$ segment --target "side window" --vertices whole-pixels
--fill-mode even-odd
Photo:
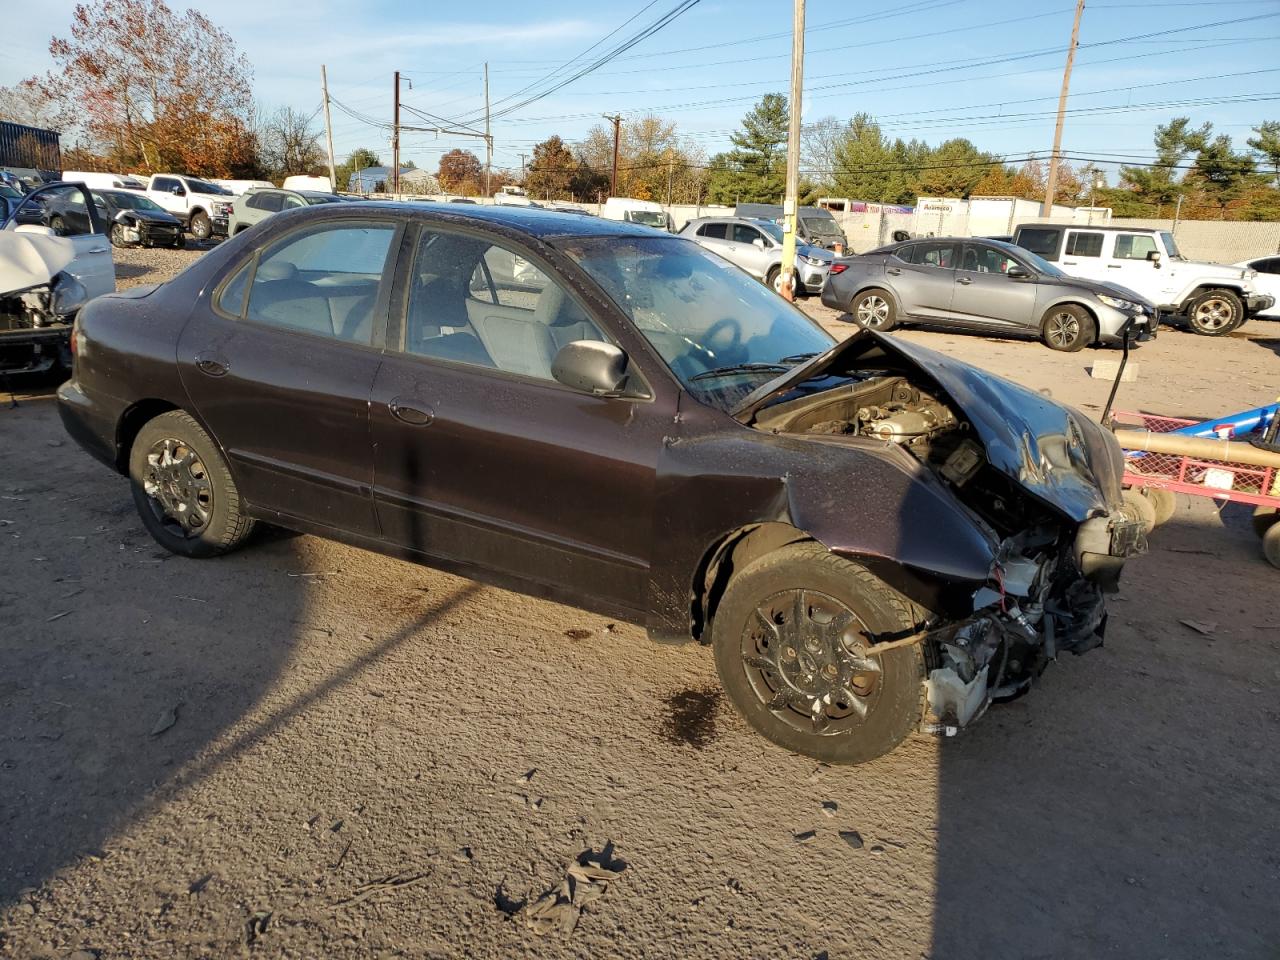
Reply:
[[[288,208],[301,207],[306,205],[305,201],[299,197],[292,195],[281,195],[282,205],[281,209]]]
[[[1101,256],[1103,240],[1103,234],[1099,232],[1072,231],[1068,233],[1064,251],[1065,255],[1096,258]]]
[[[753,244],[755,241],[763,239],[761,234],[756,228],[741,224],[732,224],[730,239],[734,242],[748,244]]]
[[[163,177],[155,177],[151,183],[151,189],[157,191],[163,191],[167,192],[171,191],[173,187],[177,185],[176,181],[171,178]]]
[[[1264,260],[1255,262],[1255,267],[1259,272],[1274,275],[1280,275],[1280,257],[1274,257]]]
[[[606,339],[580,306],[562,286],[513,251],[481,239],[442,232],[424,231],[420,237],[412,268],[404,334],[405,353],[485,367],[550,381],[552,360],[559,349],[572,341]]]
[[[1024,228],[1017,233],[1017,244],[1051,262],[1058,260],[1062,236],[1062,231],[1055,229]]]
[[[727,235],[727,225],[723,223],[709,223],[701,226],[697,231],[698,235],[713,239],[726,239]]]
[[[275,193],[263,193],[253,195],[247,203],[251,207],[271,212],[276,212],[281,209],[282,195]]]
[[[374,308],[396,228],[392,224],[330,223],[299,234],[291,234],[261,254],[248,287],[246,303],[242,315],[245,319],[269,326],[286,328],[324,337],[365,344],[372,342]],[[235,288],[240,281],[238,274],[223,291],[218,305],[235,315]]]
[[[1129,234],[1121,233],[1116,235],[1114,253],[1114,259],[1135,260],[1146,260],[1148,253],[1158,250],[1153,236],[1142,234]]]
[[[953,269],[957,267],[956,244],[949,241],[923,242],[913,245],[910,262],[921,265],[945,269]]]
[[[1002,251],[990,246],[971,244],[965,244],[962,270],[973,272],[996,274],[1006,274],[1010,266],[1018,262],[1015,259]]]
[[[92,228],[87,211],[87,188],[71,184],[61,184],[38,191],[32,195],[33,201],[43,206],[44,225],[52,227],[61,236],[78,236],[91,234]]]

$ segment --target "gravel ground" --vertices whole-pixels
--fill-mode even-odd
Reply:
[[[649,645],[640,629],[317,539],[276,533],[221,561],[183,561],[161,552],[137,523],[125,482],[88,459],[62,434],[47,383],[20,384],[20,407],[0,409],[0,530],[6,572],[0,584],[0,955],[16,957],[832,957],[1275,957],[1280,849],[1276,829],[1280,669],[1275,570],[1265,564],[1244,515],[1188,499],[1127,572],[1104,648],[1052,665],[1031,695],[990,712],[969,734],[948,741],[915,736],[891,756],[857,769],[829,768],[779,750],[755,737],[721,699],[707,649]],[[1123,386],[1120,404],[1198,416],[1268,401],[1280,389],[1280,324],[1254,323],[1223,341],[1170,332],[1138,351],[1139,380]],[[1086,375],[1096,352],[1058,356],[1035,344],[908,330],[901,333],[1097,412],[1108,386]],[[610,845],[611,879],[568,937],[534,932],[516,906],[557,887],[578,855]],[[121,285],[159,281],[197,252],[121,251]],[[835,331],[850,329],[810,300],[805,306]]]

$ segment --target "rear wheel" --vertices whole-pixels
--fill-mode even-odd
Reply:
[[[211,236],[212,229],[210,220],[207,214],[202,211],[197,211],[191,218],[189,227],[189,231],[194,238],[201,241],[206,240]]]
[[[1263,537],[1263,547],[1265,558],[1274,566],[1280,569],[1280,524],[1273,524]]]
[[[235,549],[250,533],[254,522],[242,513],[239,493],[218,447],[195,419],[181,410],[164,413],[145,424],[135,438],[130,452],[129,469],[134,501],[144,525],[157,542],[174,553],[193,558],[213,557]]]
[[[1280,508],[1259,505],[1255,509],[1252,516],[1252,525],[1254,530],[1259,537],[1265,537],[1268,531],[1280,521]]]
[[[1093,319],[1086,310],[1078,306],[1069,304],[1051,308],[1043,317],[1041,325],[1041,340],[1051,349],[1064,352],[1078,352],[1096,339],[1095,325]]]
[[[784,748],[832,763],[863,763],[892,751],[918,724],[922,716],[924,663],[918,644],[876,653],[873,639],[904,636],[914,632],[920,619],[912,605],[863,567],[832,554],[819,544],[807,542],[789,545],[755,561],[733,576],[715,614],[711,633],[717,669],[729,699],[755,730]]]
[[[1245,315],[1242,302],[1237,294],[1228,289],[1210,289],[1199,294],[1190,301],[1187,312],[1188,321],[1193,331],[1204,336],[1220,336],[1229,333],[1242,323]]]
[[[850,314],[859,325],[883,332],[891,330],[897,325],[896,311],[891,297],[886,291],[876,288],[861,292],[855,297],[850,306]]]

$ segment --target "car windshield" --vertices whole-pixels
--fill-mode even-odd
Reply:
[[[834,220],[823,217],[807,217],[803,219],[808,232],[812,236],[819,238],[828,238],[840,240],[844,239],[842,232]]]
[[[187,181],[190,188],[193,192],[214,195],[233,195],[231,191],[219,185],[210,182],[189,178]]]
[[[144,196],[125,192],[110,191],[103,194],[112,204],[120,208],[145,211],[162,212],[162,208],[149,198]]]
[[[300,195],[311,205],[340,202],[341,198],[335,195],[330,194],[305,192]]]
[[[747,273],[687,240],[676,238],[607,237],[566,239],[556,243],[603,288],[656,350],[683,385],[698,398],[725,411],[731,411],[742,398],[802,360],[829,349],[836,342],[821,327]]]
[[[1160,234],[1166,251],[1171,258],[1180,259],[1185,259],[1179,250],[1173,235],[1171,232],[1163,231]]]
[[[635,210],[630,212],[630,220],[634,222],[653,227],[666,228],[666,214],[661,212]]]
[[[1067,275],[1054,265],[1037,254],[1025,248],[1018,248],[1017,253],[1018,257],[1024,261],[1039,273],[1055,278],[1063,278]]]
[[[783,232],[781,226],[770,221],[756,221],[755,225],[760,229],[771,237],[779,244],[783,244]]]

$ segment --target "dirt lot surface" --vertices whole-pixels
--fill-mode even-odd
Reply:
[[[0,409],[0,957],[348,957],[1193,958],[1275,957],[1279,935],[1280,706],[1280,572],[1266,565],[1244,514],[1185,499],[1146,557],[1128,567],[1104,648],[1052,665],[1030,696],[994,709],[967,735],[945,742],[916,735],[890,757],[860,768],[832,768],[780,751],[753,735],[720,697],[708,649],[650,645],[640,629],[313,538],[270,534],[222,561],[184,561],[161,552],[137,522],[126,483],[89,459],[62,433],[48,383],[18,384],[19,407]],[[1122,405],[1196,416],[1242,409],[1280,394],[1280,325],[1256,321],[1224,341],[1170,332],[1135,354],[1140,376],[1122,389]],[[1097,352],[1061,356],[1033,344],[909,330],[901,335],[990,368],[1097,414],[1108,386],[1086,374]],[[568,937],[533,932],[516,906],[558,886],[575,857],[610,844],[619,871]],[[155,251],[118,255],[122,283],[159,281],[196,254]],[[805,306],[842,334],[850,330],[811,301]]]

